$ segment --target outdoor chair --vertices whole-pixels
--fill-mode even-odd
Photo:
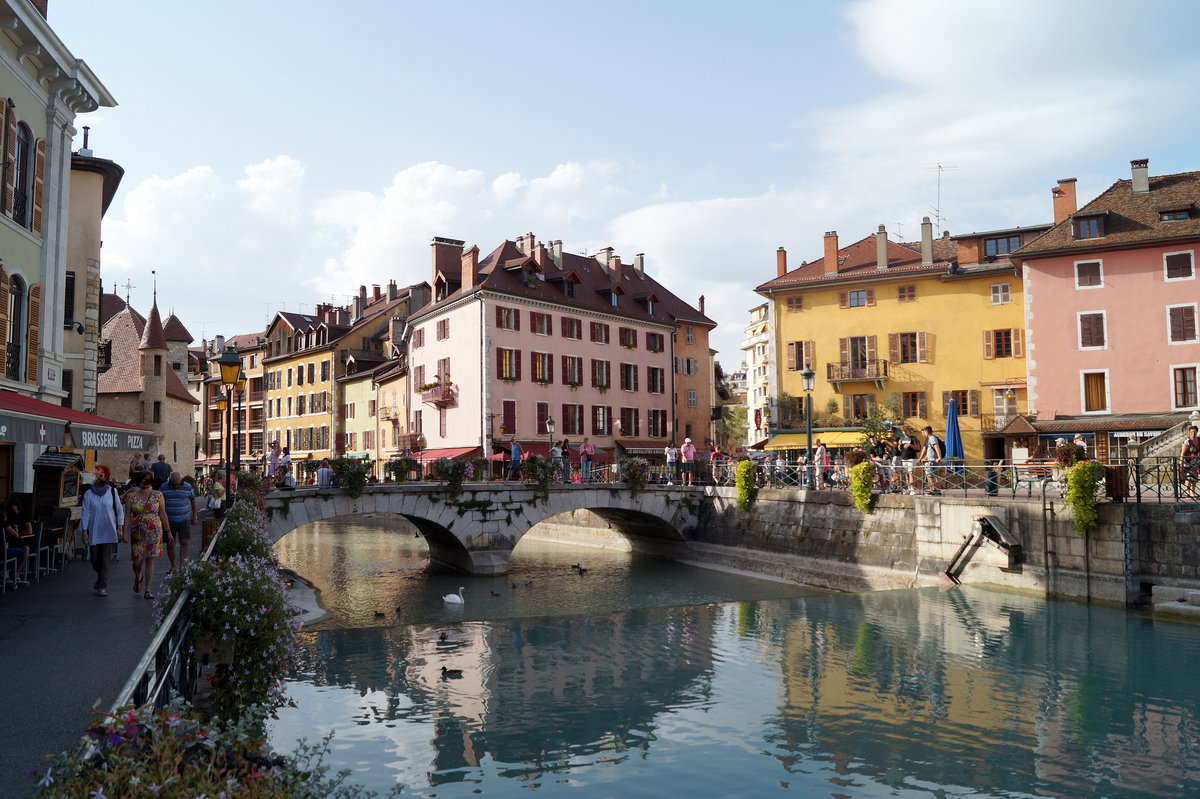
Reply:
[[[70,523],[70,508],[60,508],[42,516],[40,521],[43,529],[43,534],[39,549],[46,552],[47,560],[40,562],[45,573],[56,573],[69,559],[70,553],[66,546],[67,531]]]
[[[22,579],[28,582],[38,582],[43,571],[41,559],[43,535],[43,526],[40,520],[33,523],[33,539],[31,543],[29,555],[26,560],[25,567]],[[30,579],[30,572],[32,568],[33,580]]]
[[[8,552],[7,542],[4,542],[3,548],[0,552],[0,557],[3,561],[3,568],[0,574],[0,594],[6,593],[10,586],[15,589],[17,585],[19,557],[9,557]],[[10,569],[11,571],[11,581],[10,578]]]

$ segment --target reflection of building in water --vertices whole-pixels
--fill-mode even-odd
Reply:
[[[809,612],[797,615],[784,637],[782,668],[786,699],[778,720],[777,756],[788,769],[807,770],[818,760],[848,778],[860,772],[892,786],[930,784],[1052,796],[1090,795],[1096,785],[1112,784],[1122,796],[1175,796],[1187,781],[1196,786],[1198,745],[1196,707],[1181,716],[1174,701],[1141,694],[1161,685],[1163,698],[1196,694],[1177,685],[1182,675],[1167,651],[1154,652],[1158,639],[1133,640],[1125,616],[1107,609],[1094,615],[1084,606],[1045,603],[1025,596],[955,589],[944,596],[934,591],[878,593],[859,597],[819,597],[803,600]]]
[[[464,779],[463,770],[476,766],[485,758],[513,765],[513,774],[534,778],[546,770],[565,768],[572,757],[647,747],[653,742],[656,714],[706,693],[712,668],[713,630],[723,609],[718,604],[698,607],[656,608],[590,616],[528,618],[459,624],[443,643],[432,627],[330,631],[307,636],[300,670],[316,683],[352,687],[362,695],[381,690],[388,698],[386,711],[372,710],[375,720],[421,719],[432,722],[434,759],[429,768],[431,784]],[[462,678],[442,679],[441,667],[463,670]]]

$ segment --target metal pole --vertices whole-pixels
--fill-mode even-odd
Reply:
[[[226,444],[225,451],[226,490],[224,504],[223,508],[227,510],[232,501],[231,493],[231,479],[232,465],[231,461],[232,449],[232,443],[231,439],[232,431],[232,399],[226,404],[226,433],[225,440]]]
[[[805,475],[805,489],[814,490],[813,478],[812,463],[812,423],[811,400],[812,395],[809,391],[806,396],[806,452]]]
[[[237,434],[234,452],[234,468],[236,472],[240,472],[240,458],[242,446],[242,427],[243,397],[244,391],[240,391],[238,395],[237,420]]]

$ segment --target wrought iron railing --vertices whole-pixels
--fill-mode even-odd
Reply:
[[[8,342],[6,346],[5,355],[5,374],[8,379],[13,380],[22,380],[21,369],[21,349],[19,344],[12,342]]]
[[[889,378],[889,360],[868,360],[842,363],[827,363],[827,380],[834,381],[873,380]]]

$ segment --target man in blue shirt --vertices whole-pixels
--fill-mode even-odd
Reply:
[[[519,480],[521,473],[522,448],[514,436],[511,440],[510,448],[510,480]]]
[[[178,553],[179,563],[187,558],[191,529],[197,520],[197,502],[191,485],[183,481],[179,472],[171,472],[167,483],[159,487],[164,499],[171,534],[167,546],[172,571],[177,567],[176,542],[178,542]]]

